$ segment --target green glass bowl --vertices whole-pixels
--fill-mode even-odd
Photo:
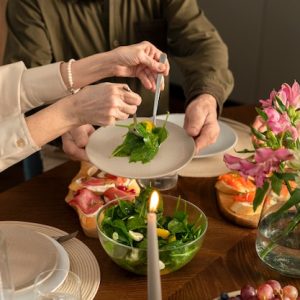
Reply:
[[[195,205],[183,199],[180,199],[178,210],[186,210],[188,217],[188,223],[193,224],[198,227],[201,226],[202,230],[201,234],[193,241],[177,247],[170,250],[162,249],[159,252],[160,264],[163,268],[160,270],[161,275],[173,272],[179,269],[188,263],[194,257],[201,247],[208,225],[207,219],[204,213]],[[97,230],[99,239],[102,246],[108,255],[116,264],[125,269],[134,273],[143,275],[147,275],[147,249],[134,248],[120,243],[106,236],[101,229],[101,222],[104,217],[105,211],[110,207],[118,204],[118,201],[111,201],[102,207],[99,212],[97,218]],[[163,215],[172,217],[176,209],[178,198],[170,195],[161,195],[163,199],[163,207],[164,205]]]

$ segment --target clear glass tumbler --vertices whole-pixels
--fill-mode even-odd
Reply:
[[[172,173],[162,177],[146,179],[139,179],[138,182],[140,186],[145,187],[150,186],[161,191],[164,191],[169,190],[175,187],[176,187],[178,179],[178,173],[176,172],[177,173]]]
[[[34,290],[35,300],[82,300],[81,289],[81,280],[79,276],[73,272],[69,270],[65,269],[56,269],[43,272],[38,275],[35,280]]]

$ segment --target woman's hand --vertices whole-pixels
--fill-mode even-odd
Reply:
[[[141,102],[141,97],[137,94],[131,91],[126,84],[100,83],[101,84],[86,87],[71,97],[69,117],[73,118],[74,123],[78,126],[86,124],[99,125],[103,126],[113,124],[118,120],[127,119],[129,115],[133,115],[136,111]]]
[[[72,63],[69,67],[72,74],[73,84],[72,88],[77,89],[106,78],[113,77],[136,77],[140,79],[145,88],[154,91],[156,86],[155,82],[158,72],[166,76],[169,74],[169,63],[167,60],[164,64],[159,62],[160,56],[162,52],[149,42],[144,41],[138,44],[127,46],[122,46],[110,51],[96,54],[83,58]],[[66,86],[70,88],[68,69],[68,63],[61,63],[61,74]],[[164,87],[162,83],[162,90]]]
[[[89,124],[86,124],[73,129],[66,133],[62,136],[63,148],[64,152],[73,160],[83,160],[88,161],[88,158],[85,149],[89,139],[89,137],[95,130],[93,126]]]
[[[115,76],[124,77],[136,77],[140,79],[145,88],[155,91],[156,85],[156,78],[158,73],[162,73],[166,77],[169,73],[170,68],[168,60],[164,64],[159,62],[160,56],[162,52],[149,42],[145,41],[138,44],[127,46],[122,46],[115,49],[108,53],[113,56],[113,66],[115,63]],[[162,90],[164,87],[162,84]]]

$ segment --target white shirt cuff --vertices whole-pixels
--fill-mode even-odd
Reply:
[[[41,149],[37,146],[32,139],[30,134],[25,120],[24,115],[16,115],[5,119],[2,119],[0,123],[0,172],[12,165],[18,162],[28,156]]]
[[[70,94],[62,78],[60,71],[60,66],[61,62],[51,64],[39,67],[37,67],[25,70],[23,73],[21,84],[21,111],[25,112],[35,107],[45,104],[49,104],[53,102]]]

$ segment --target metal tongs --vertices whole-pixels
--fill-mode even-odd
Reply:
[[[135,112],[133,115],[133,117],[134,125],[132,129],[130,131],[136,135],[137,136],[141,137],[141,135],[137,132],[136,127],[138,122],[137,121],[137,116]],[[127,86],[123,86],[123,90],[128,91],[126,92],[131,92],[131,89]]]
[[[159,99],[160,95],[161,85],[163,78],[163,74],[158,74],[156,81],[156,88],[154,102],[153,111],[153,115],[152,119],[155,126],[156,125],[156,121],[158,106]],[[167,59],[167,55],[164,53],[163,52],[160,56],[160,63],[165,63]]]

